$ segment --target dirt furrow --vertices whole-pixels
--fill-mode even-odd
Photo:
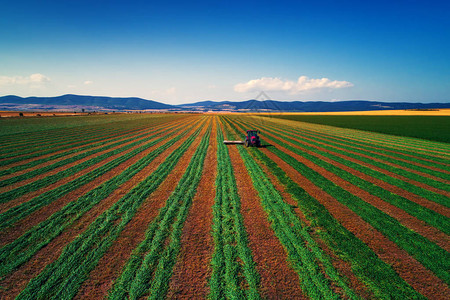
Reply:
[[[163,141],[149,148],[137,155],[122,163],[118,166],[99,177],[95,178],[90,182],[73,191],[70,192],[64,196],[48,205],[34,212],[25,218],[19,221],[12,226],[0,232],[0,245],[4,245],[13,241],[32,227],[43,221],[74,199],[76,199],[106,181],[120,173],[140,159],[159,147],[167,141]],[[124,154],[119,154],[114,157],[115,159],[119,156]],[[184,124],[179,126],[186,125]]]
[[[369,147],[373,148],[371,149],[386,151],[393,153],[402,155],[413,158],[419,159],[430,162],[447,166],[449,165],[441,162],[437,162],[433,160],[422,157],[409,154],[399,151],[397,151],[393,149],[389,149],[375,146],[376,141],[370,140],[368,140],[367,143],[371,143],[369,142],[375,143]],[[353,141],[357,143],[353,146],[361,146],[359,142],[361,142],[361,139],[359,139],[351,137],[344,137],[337,135],[331,135],[318,131],[314,131],[315,134],[317,134],[322,137],[327,138],[337,139],[343,142],[346,142]],[[400,158],[390,156],[386,154],[377,153],[379,154],[401,160]],[[443,158],[440,156],[436,156],[427,153],[427,155],[434,156],[434,157]],[[426,151],[430,151],[430,149],[422,149],[420,150]],[[366,151],[367,149],[358,148]],[[407,162],[411,162],[408,159]],[[410,151],[412,150],[407,150]]]
[[[101,166],[117,158],[126,154],[143,145],[144,144],[138,144],[129,149],[122,152],[109,157],[106,159],[79,171],[76,173],[55,182],[38,190],[30,192],[24,195],[0,205],[0,214],[7,210],[11,208],[26,202],[37,196],[38,196],[45,192],[52,190],[69,182],[80,177]],[[100,155],[107,152],[115,150],[135,142],[141,141],[147,138],[147,135],[138,139],[129,141],[114,147],[107,150],[102,151],[96,154],[96,156]],[[45,178],[49,175],[43,174],[33,177],[34,181]],[[67,164],[67,168],[69,168],[77,165],[81,162],[79,161]],[[146,144],[157,138],[156,136],[149,141],[143,143]],[[6,187],[10,189],[11,189],[10,187]]]
[[[444,294],[450,294],[447,285],[406,252],[400,248],[381,233],[374,228],[346,206],[341,203],[313,184],[310,180],[299,173],[292,167],[277,156],[266,149],[262,149],[264,153],[277,163],[288,175],[295,182],[312,196],[320,201],[331,214],[346,228],[366,244],[384,261],[393,267],[396,272],[417,291],[428,297],[435,299],[439,298]],[[276,144],[272,140],[271,144],[288,154],[293,154],[288,150]],[[306,160],[297,155],[291,155],[303,163]],[[318,168],[309,163],[307,167],[312,166],[316,171]],[[326,178],[332,180],[332,178]]]
[[[48,177],[68,169],[73,166],[79,164],[96,157],[105,153],[119,148],[129,144],[146,138],[146,136],[133,140],[119,145],[112,148],[97,152],[73,162],[59,167],[49,171],[11,185],[0,188],[0,194],[11,190],[28,184],[36,181],[40,179]],[[66,159],[79,154],[85,152],[106,147],[111,144],[120,142],[120,140],[112,142],[94,148],[88,149],[82,152],[75,153],[67,157],[64,157],[59,160]],[[41,165],[34,168],[40,168],[53,163],[56,161],[52,161]],[[137,135],[133,136],[127,137],[122,138],[122,140],[131,139]],[[21,172],[23,173],[30,172],[30,168]],[[148,132],[152,131],[149,128],[147,131]],[[138,134],[143,134],[146,132],[141,132]],[[17,174],[12,174],[13,177]]]
[[[140,135],[153,130],[167,126],[171,126],[184,123],[178,119],[173,121],[172,121],[154,125],[150,128],[148,126],[144,126],[125,131],[119,134],[109,135],[102,140],[102,142],[106,142],[111,140],[115,138],[125,138],[124,135],[131,134],[130,138]],[[102,147],[106,146],[108,145],[102,145],[97,147],[85,150],[71,154],[40,164],[30,168],[16,172],[15,173],[3,176],[0,180],[5,180],[11,177],[17,176],[24,173],[31,171],[35,169],[41,168],[53,163],[72,157],[81,153]],[[68,149],[66,149],[49,154],[21,161],[13,165],[6,166],[6,168],[14,167],[16,165],[22,165],[33,161],[62,153],[83,147],[99,142],[98,141],[91,143],[86,143],[82,145]],[[182,120],[185,122],[188,120]]]
[[[287,253],[276,236],[269,223],[267,213],[263,210],[258,193],[253,186],[251,179],[236,146],[230,146],[228,149],[236,180],[238,191],[241,201],[241,212],[248,237],[249,243],[249,248],[251,249],[257,270],[261,278],[261,295],[269,299],[307,299],[300,287],[299,276],[291,267],[288,262]]]
[[[216,120],[214,117],[208,150],[202,175],[199,185],[183,229],[181,240],[181,248],[174,269],[167,297],[169,299],[206,299],[209,293],[208,282],[211,272],[209,264],[214,248],[214,242],[211,234],[212,222],[212,206],[214,205],[215,193],[215,182],[217,170],[217,159]]]
[[[287,122],[275,122],[275,124],[283,124],[297,128],[307,126],[307,129],[301,128],[301,130],[311,131],[312,132],[333,137],[338,137],[358,142],[364,141],[364,142],[384,145],[384,147],[388,147],[392,148],[396,147],[402,150],[407,148],[411,151],[415,152],[415,150],[424,151],[427,155],[436,157],[443,158],[444,150],[438,151],[428,148],[422,148],[415,146],[407,145],[395,142],[394,140],[390,140],[388,144],[385,140],[381,141],[378,138],[384,134],[382,134],[365,131],[351,129],[341,128],[331,126],[315,124],[315,127],[312,123],[300,122],[293,121],[289,123]],[[355,137],[355,132],[357,132],[359,136]],[[331,135],[327,134],[331,131]],[[350,132],[353,135],[349,135]],[[396,136],[390,136],[394,138]],[[403,138],[402,136],[397,138]],[[411,138],[412,141],[415,138]],[[324,133],[325,130],[327,133]],[[417,153],[420,155],[421,153]],[[431,153],[435,153],[434,155]]]
[[[450,210],[444,206],[408,191],[404,189],[388,183],[382,180],[378,179],[354,169],[341,163],[335,161],[315,152],[302,148],[305,152],[342,169],[356,176],[374,184],[384,189],[401,196],[420,205],[437,212],[447,217],[450,217]],[[306,145],[311,146],[316,149],[329,153],[349,161],[362,165],[367,165],[372,169],[377,170],[387,175],[393,174],[391,172],[377,168],[365,163],[342,154],[336,153],[320,147],[309,144],[303,141],[297,140],[299,142]],[[293,147],[300,149],[300,147],[285,140],[284,142]],[[450,197],[449,193],[441,191],[441,194],[448,195]],[[273,135],[267,133],[268,137]],[[305,160],[309,163],[312,164],[309,160]]]
[[[121,274],[122,270],[134,249],[144,240],[147,228],[158,214],[159,210],[164,206],[167,199],[174,190],[185,171],[207,128],[206,124],[199,135],[190,147],[184,154],[174,169],[157,189],[143,203],[131,221],[126,226],[122,232],[112,245],[99,261],[97,267],[89,274],[89,278],[83,283],[75,299],[100,299],[105,297],[108,291],[112,286],[114,280]],[[143,174],[139,181],[147,177],[149,172]],[[188,137],[184,137],[182,142],[177,142],[177,146],[174,150]]]
[[[116,138],[120,138],[124,139],[125,137],[129,132],[124,132],[123,134],[117,135],[112,136],[104,139],[100,142],[107,142],[109,143],[105,144],[94,147],[63,156],[31,167],[26,169],[22,170],[0,177],[0,180],[6,180],[10,178],[18,176],[31,171],[45,167],[52,164],[72,157],[80,154],[106,146],[112,143],[107,141],[109,141]],[[96,141],[91,143],[87,143],[80,146],[64,150],[58,152],[60,153],[73,150],[88,146],[97,143],[101,141]],[[45,158],[45,157],[54,155],[59,153],[54,153],[34,159],[35,160]],[[144,130],[143,130],[133,136],[144,133]],[[24,165],[21,161],[19,165]]]
[[[75,147],[65,148],[67,149],[58,150],[54,152],[38,156],[26,159],[0,167],[0,170],[5,170],[14,167],[22,165],[35,161],[39,159],[43,159],[48,157],[66,152],[74,149],[78,149],[92,143],[92,139],[93,140],[97,138],[96,137],[86,140],[84,144]],[[136,130],[128,130],[119,135],[126,135],[127,133],[134,132],[136,136],[141,132],[148,130],[145,126]],[[38,153],[43,151],[39,150],[34,152],[15,156],[7,159],[17,158]],[[116,134],[111,134],[105,137],[105,141],[119,136]],[[64,147],[79,143],[79,141],[70,144],[61,146]],[[50,150],[49,148],[45,150]]]
[[[27,285],[30,280],[36,276],[49,264],[56,260],[60,255],[63,249],[80,234],[85,231],[94,220],[132,189],[136,185],[150,174],[174,151],[188,138],[188,134],[165,151],[160,155],[146,167],[117,189],[105,199],[94,207],[73,224],[66,230],[38,252],[33,258],[13,272],[5,277],[0,284],[7,291],[9,299],[13,299]],[[109,172],[103,176],[101,182],[92,182],[83,189],[85,193],[118,174],[130,166],[139,159],[165,143],[162,142],[152,148],[144,154],[131,160]],[[157,198],[153,196],[146,200],[133,220],[139,216],[144,219],[147,214],[154,210],[158,211],[158,207],[153,207]],[[134,235],[133,228],[144,231],[147,227],[141,224],[143,227],[136,226],[127,230],[131,225],[135,221],[131,221],[125,229],[122,235],[128,235],[132,241]],[[166,180],[164,184],[165,190],[170,190],[174,188],[175,180]],[[114,248],[115,254],[120,256],[128,247],[125,242],[125,247]],[[115,273],[119,273],[122,267],[110,266]],[[94,290],[99,288],[102,285],[94,283],[92,287]],[[69,201],[75,199],[78,196],[72,196]],[[99,261],[99,267],[103,260]],[[89,292],[86,296],[88,300]],[[186,126],[192,126],[191,123]],[[128,258],[129,255],[123,258]]]
[[[450,251],[450,244],[447,235],[441,231],[409,214],[403,210],[364,190],[343,179],[339,176],[319,166],[297,154],[277,144],[277,148],[290,155],[310,168],[316,171],[323,176],[331,180],[338,185],[384,212],[400,221],[401,223],[434,242],[444,249]],[[327,162],[356,176],[403,197],[435,211],[448,217],[450,216],[450,210],[438,204],[380,180],[379,180],[319,154],[305,149],[301,149],[309,154],[313,155],[326,162]],[[294,147],[299,148],[299,147],[287,141],[283,141]],[[346,156],[333,153],[338,156],[347,159]],[[272,144],[275,143],[272,139],[268,141]],[[267,133],[266,134],[267,137],[273,136]]]
[[[91,134],[95,135],[102,131],[102,129],[96,129],[98,130],[87,132],[78,132],[74,135],[60,134],[62,135],[57,136],[52,139],[48,139],[44,140],[39,136],[34,135],[33,139],[35,142],[32,143],[25,141],[25,145],[20,138],[16,144],[7,146],[9,148],[14,148],[14,151],[21,151],[30,147],[31,144],[33,144],[33,148],[38,140],[40,145],[44,146],[48,146],[52,144],[56,140],[60,140],[63,136],[63,138],[70,139],[77,138],[82,139],[83,136],[87,134],[89,135]],[[13,157],[21,157],[42,151],[43,150],[37,150],[30,153],[23,154],[19,154]],[[0,161],[6,160],[11,158],[0,158]],[[6,151],[3,146],[0,150]],[[74,142],[66,145],[71,145],[77,142]],[[64,147],[64,145],[60,145],[56,147]]]
[[[332,146],[339,150],[344,150],[349,153],[353,154],[370,159],[374,161],[380,162],[406,171],[412,173],[435,180],[446,184],[450,184],[450,181],[441,178],[419,171],[413,169],[380,159],[376,158],[366,154],[356,152],[345,148]],[[364,165],[369,166],[373,169],[377,170],[381,170],[386,173],[392,175],[396,176],[400,179],[407,181],[414,182],[414,184],[420,185],[430,190],[435,190],[439,193],[446,193],[448,197],[450,197],[450,193],[441,190],[430,186],[426,184],[401,176],[380,168],[358,160],[358,163]],[[396,159],[405,162],[409,164],[427,168],[427,169],[443,173],[450,174],[450,171],[434,167],[428,166],[415,162],[387,155],[366,149],[360,148],[356,149],[362,150],[368,153],[372,153],[382,155],[386,157]],[[305,136],[299,135],[295,135],[297,136],[292,138],[300,142],[306,141],[317,142],[323,145],[327,145],[326,143],[317,141],[311,138]],[[312,147],[319,149],[319,147],[308,143]],[[331,153],[335,153],[330,150],[323,150]],[[338,143],[344,147],[347,145]],[[351,158],[348,158],[349,161]]]
[[[374,299],[374,295],[361,280],[358,279],[351,269],[351,265],[350,263],[339,258],[325,243],[315,231],[310,232],[311,237],[317,242],[320,247],[330,258],[335,269],[349,280],[349,287],[364,299]],[[283,198],[284,201],[293,207],[293,211],[297,214],[298,218],[304,222],[306,226],[311,226],[311,223],[305,216],[298,206],[298,204],[285,189],[285,188],[263,163],[259,162],[260,166]],[[343,294],[342,288],[336,285],[331,280],[333,291],[338,294]],[[327,274],[324,275],[329,278]]]

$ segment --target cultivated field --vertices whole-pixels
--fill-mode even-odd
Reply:
[[[444,143],[268,117],[244,115],[132,114],[118,115],[0,120],[0,299],[139,299],[143,298],[280,299],[450,299],[450,207],[450,144]],[[263,144],[262,148],[247,148],[241,145],[225,145],[221,141],[243,139],[245,129],[260,129]]]

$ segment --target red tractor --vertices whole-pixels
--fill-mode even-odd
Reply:
[[[259,138],[258,133],[261,133],[257,130],[247,130],[247,134],[245,142],[245,146],[247,147],[251,146],[260,147],[261,143]]]

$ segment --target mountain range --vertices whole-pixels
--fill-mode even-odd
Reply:
[[[170,105],[155,101],[134,97],[126,98],[95,96],[83,96],[70,94],[54,97],[30,97],[24,98],[12,95],[0,97],[0,110],[80,110],[85,109],[86,111],[93,110],[102,111],[157,110],[180,111],[222,111],[245,112],[325,112],[378,110],[431,109],[450,108],[450,102],[444,103],[428,103],[394,102],[366,101],[362,100],[346,101],[335,101],[331,102],[323,101],[283,101],[267,100],[263,101],[253,100],[236,102],[232,101],[204,101],[193,103],[178,105]]]

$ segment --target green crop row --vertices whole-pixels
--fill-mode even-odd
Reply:
[[[51,299],[55,298],[62,299],[70,299],[74,297],[83,281],[87,279],[88,275],[95,267],[100,259],[124,229],[126,225],[133,217],[141,205],[157,188],[174,168],[184,153],[191,145],[202,129],[198,128],[182,145],[168,156],[162,164],[151,174],[139,183],[111,207],[103,213],[81,234],[77,238],[64,248],[59,258],[48,266],[36,277],[32,279],[22,292],[18,295],[17,299]]]
[[[334,173],[345,174],[349,181],[355,183],[371,193],[388,201],[391,200],[394,205],[406,210],[410,207],[413,210],[408,210],[409,214],[413,211],[419,212],[419,214],[428,214],[433,220],[442,216],[411,201],[400,196],[396,195],[354,175],[320,159],[315,156],[308,154],[304,149],[320,154],[335,161],[350,167],[353,169],[390,184],[396,186],[432,201],[448,207],[450,206],[450,202],[448,198],[442,195],[388,175],[378,171],[374,170],[369,167],[350,161],[325,151],[320,150],[291,138],[279,130],[271,128],[264,127],[268,133],[270,133],[281,138],[299,147],[294,147],[290,146],[289,150],[296,149],[294,152],[307,158],[323,167],[324,165]],[[336,150],[324,145],[321,147],[346,155],[381,167],[379,163],[372,161],[368,159],[347,153],[342,150]],[[448,184],[440,183],[436,185],[444,190],[448,190]],[[392,172],[402,173],[387,165],[384,167]],[[445,227],[449,228],[447,224]],[[314,142],[309,143],[314,144]]]
[[[132,134],[128,134],[124,136],[120,136],[110,140],[93,143],[81,148],[72,150],[46,158],[36,160],[26,164],[11,168],[5,171],[0,172],[0,175],[12,173],[35,166],[44,162],[48,161],[74,153],[84,152],[74,156],[34,170],[2,181],[0,183],[0,187],[10,185],[33,177],[47,172],[57,168],[77,161],[94,154],[109,149],[101,146],[110,145],[117,141],[121,142],[126,141],[126,138],[140,138]],[[163,126],[156,129],[145,132],[144,135],[155,135],[155,132],[168,130],[177,125],[171,125],[169,126]],[[89,151],[84,151],[92,148],[97,148]]]
[[[162,115],[136,114],[119,114],[117,115],[95,115],[72,117],[74,116],[51,118],[1,118],[0,135],[1,138],[7,140],[14,139],[14,137],[19,137],[23,134],[29,134],[33,133],[37,135],[51,131],[58,131],[66,129],[81,130],[91,127],[97,127],[101,126],[106,127],[110,125],[119,127],[121,126],[125,127],[129,124],[150,124],[158,120],[163,120],[179,118],[185,118],[187,115],[179,114],[174,116]]]
[[[374,143],[366,142],[359,139],[357,141],[354,136],[353,139],[348,138],[334,135],[327,133],[321,132],[317,132],[301,128],[288,127],[279,125],[275,127],[281,128],[285,128],[290,131],[295,133],[307,136],[314,139],[320,139],[326,142],[334,142],[343,145],[355,147],[361,147],[361,148],[375,151],[379,153],[394,157],[401,158],[408,160],[417,162],[431,166],[438,167],[442,167],[442,164],[437,164],[440,163],[448,163],[448,159],[443,158],[416,152],[406,149],[401,149],[400,151],[389,146],[376,145],[374,149]],[[435,163],[428,161],[431,160],[438,163]]]
[[[14,207],[1,214],[0,215],[0,229],[9,226],[40,208],[63,196],[69,192],[76,189],[111,170],[123,162],[145,150],[155,145],[163,139],[167,138],[167,135],[158,140],[153,141],[133,150],[128,153],[117,158],[89,172],[84,175],[52,190],[43,193],[27,202]],[[120,153],[120,149],[116,149],[112,155]],[[150,140],[155,137],[149,137],[145,140]]]
[[[16,268],[27,261],[38,251],[49,243],[88,211],[107,197],[114,191],[151,163],[154,159],[187,134],[191,129],[191,127],[186,130],[153,151],[116,176],[112,178],[70,203],[44,221],[35,226],[13,242],[5,246],[0,249],[0,277],[9,273]],[[166,137],[158,139],[155,144],[163,141]]]
[[[450,133],[447,132],[450,127],[450,117],[446,116],[355,116],[305,115],[278,115],[277,118],[334,126],[382,133],[387,134],[417,138],[448,143],[450,140]]]
[[[210,286],[210,293],[209,298],[214,299],[259,299],[260,297],[258,289],[259,285],[259,274],[257,273],[251,251],[248,246],[248,240],[241,213],[241,201],[238,194],[236,182],[227,147],[223,143],[223,134],[218,125],[217,132],[217,162],[216,195],[215,202],[213,206],[213,228],[214,250],[211,262],[212,272],[209,284]],[[247,289],[242,289],[243,285],[247,286]]]
[[[55,147],[76,141],[82,140],[86,136],[107,135],[114,131],[110,127],[109,131],[108,129],[103,130],[99,129],[86,132],[78,132],[75,134],[65,133],[67,132],[61,133],[57,136],[51,138],[46,136],[46,138],[37,136],[34,136],[34,141],[28,141],[23,138],[17,138],[14,143],[8,143],[5,141],[2,142],[0,149],[0,159],[4,159],[33,152],[40,148],[48,148],[54,145]]]
[[[260,150],[255,149],[250,153],[268,167],[271,172],[285,187],[288,193],[290,193],[297,202],[301,210],[310,222],[310,226],[335,253],[340,258],[351,263],[351,268],[355,275],[360,278],[379,299],[425,299],[422,295],[418,293],[395,272],[392,267],[380,259],[364,242],[359,239],[330,214],[328,210],[315,198],[310,195],[296,183],[272,160]]]
[[[89,138],[98,138],[100,136],[104,139],[106,135],[105,134],[109,135],[112,133],[117,133],[122,134],[136,132],[136,133],[147,128],[157,126],[168,122],[157,122],[155,121],[149,122],[148,121],[139,123],[134,122],[130,124],[121,122],[114,123],[107,127],[99,127],[96,131],[89,130],[89,127],[84,130],[80,130],[84,127],[76,129],[76,134],[64,131],[56,137],[49,139],[46,143],[34,133],[31,133],[31,138],[33,138],[30,145],[22,141],[20,136],[15,137],[19,142],[12,146],[12,154],[10,149],[6,149],[8,155],[1,157],[3,158],[12,157],[20,155],[22,159],[30,158],[63,150],[70,149],[79,145],[83,145],[87,142]],[[18,146],[26,146],[25,150],[16,150]],[[2,164],[14,162],[16,160],[8,160],[5,162],[1,162]],[[159,121],[161,119],[155,119]]]
[[[294,269],[298,273],[303,291],[312,298],[337,299],[341,297],[331,288],[331,281],[341,288],[346,297],[353,299],[358,298],[348,286],[345,279],[337,272],[327,254],[323,251],[312,237],[308,231],[309,227],[300,220],[290,205],[285,202],[280,194],[273,185],[262,169],[255,160],[244,147],[238,147],[241,156],[247,168],[255,188],[258,192],[260,198],[264,209],[267,213],[273,229],[276,235],[287,251]],[[227,120],[227,124],[235,131],[240,132],[232,123]]]
[[[116,132],[121,132],[134,131],[150,127],[143,124],[127,124],[127,126],[122,126],[125,124],[114,124],[114,123],[107,126],[85,127],[85,126],[77,128],[58,130],[54,130],[39,133],[33,132],[29,133],[26,137],[25,134],[19,134],[13,138],[15,139],[8,143],[5,142],[0,150],[2,154],[2,158],[6,158],[4,154],[15,155],[24,155],[24,154],[39,150],[39,148],[46,149],[53,147],[57,148],[68,144],[83,141],[91,137],[106,136]]]
[[[53,143],[58,140],[62,138],[70,138],[81,137],[86,134],[88,135],[97,133],[107,129],[106,127],[90,127],[76,130],[72,129],[60,130],[51,130],[39,133],[34,133],[36,132],[18,134],[9,138],[9,139],[3,137],[3,141],[0,153],[5,153],[5,150],[9,150],[19,148],[26,146],[35,146],[37,139],[41,143],[45,144],[49,143]]]
[[[99,137],[95,136],[93,140],[85,137],[84,139],[78,139],[76,143],[73,143],[73,141],[68,141],[64,143],[61,147],[57,147],[57,144],[51,144],[47,146],[41,147],[40,145],[36,148],[32,148],[19,155],[15,153],[10,154],[11,158],[2,160],[0,162],[0,166],[7,166],[11,164],[34,158],[38,158],[41,156],[47,155],[65,150],[73,151],[73,148],[100,141],[100,142],[105,140],[104,136]],[[147,130],[145,128],[125,134],[128,136],[134,135],[141,134]],[[61,153],[59,156],[55,156],[57,157],[61,156]]]
[[[109,299],[138,299],[144,296],[148,296],[148,299],[163,299],[166,295],[172,273],[180,247],[182,229],[202,174],[205,159],[209,143],[210,132],[211,128],[207,132],[203,137],[200,144],[192,157],[188,166],[183,176],[178,183],[175,189],[166,201],[166,205],[161,209],[158,215],[150,224],[145,234],[145,238],[132,253],[120,276],[116,281],[109,293]]]
[[[42,136],[30,134],[29,140],[22,136],[16,137],[16,141],[13,143],[3,143],[0,149],[1,156],[0,157],[2,159],[19,155],[23,155],[40,149],[47,149],[51,147],[59,147],[71,143],[78,142],[90,137],[106,136],[110,135],[116,131],[117,133],[117,128],[112,127],[108,128],[88,128],[85,130],[68,132],[66,131],[50,133]],[[120,131],[126,131],[122,127]]]
[[[450,157],[448,154],[449,147],[446,147],[447,150],[437,149],[444,144],[433,142],[429,142],[428,149],[425,145],[425,141],[411,138],[407,138],[401,143],[402,138],[397,136],[392,136],[348,129],[344,129],[329,127],[321,127],[313,128],[315,126],[307,123],[298,123],[292,122],[288,123],[275,119],[252,117],[252,122],[259,124],[266,124],[275,127],[289,130],[293,130],[302,135],[307,134],[333,140],[339,142],[345,142],[355,146],[359,146],[378,151],[385,151],[386,155],[396,156],[401,158],[410,159],[410,158],[417,159],[422,162],[428,160],[435,161],[440,167],[447,162]],[[417,146],[412,145],[417,142]]]
[[[310,136],[303,134],[298,134],[294,131],[283,129],[284,130],[272,127],[276,131],[285,135],[286,135],[286,132],[294,134],[298,139],[310,138],[314,140],[307,139],[305,142],[309,144],[318,146],[357,159],[398,174],[424,183],[439,188],[449,188],[448,185],[442,184],[441,183],[414,173],[409,172],[401,168],[392,166],[383,162],[378,162],[360,155],[361,154],[367,154],[373,157],[378,158],[384,161],[392,163],[435,176],[446,180],[450,180],[450,176],[446,173],[433,170],[426,167],[419,166],[393,158],[384,156],[377,153],[367,152],[371,150],[370,146],[365,148],[360,149],[356,147],[351,143],[342,145],[316,136]],[[435,164],[434,163],[420,160],[411,157],[407,157],[408,161],[413,161],[433,167],[442,169],[443,165]],[[441,159],[442,162],[449,163],[449,160]],[[356,154],[350,153],[348,151],[356,152]]]
[[[106,159],[111,156],[121,153],[137,145],[142,144],[160,135],[164,134],[164,131],[157,134],[151,135],[146,132],[136,136],[132,136],[97,149],[91,150],[84,154],[79,154],[82,156],[86,155],[86,156],[111,149],[113,150],[107,152],[97,156],[95,156],[85,161],[57,173],[32,182],[0,194],[0,203],[5,203],[21,196],[27,193],[40,189],[56,182],[62,179],[73,175],[89,167]],[[4,180],[7,182],[16,180],[12,178],[8,180]],[[31,174],[40,172],[39,170],[35,170]],[[131,142],[130,144],[123,146],[121,145]],[[115,149],[116,147],[120,148]]]
[[[450,276],[448,272],[450,268],[450,254],[432,242],[401,224],[398,220],[390,216],[332,182],[321,175],[282,151],[274,147],[268,147],[267,149],[289,164],[319,187],[332,196],[337,200],[348,207],[376,229],[411,255],[445,282],[450,283]],[[298,149],[289,145],[277,138],[271,136],[271,140],[291,151],[300,155],[304,155]]]
[[[106,144],[135,135],[137,133],[127,133],[123,135],[117,135],[113,137],[107,139],[101,138],[94,140],[90,140],[82,145],[74,146],[79,148],[74,149],[70,148],[68,150],[61,153],[55,154],[47,157],[39,158],[40,155],[36,155],[37,159],[30,161],[30,162],[14,166],[0,171],[0,176],[3,176],[15,173],[38,165],[67,156],[72,154],[81,152],[85,150]]]

